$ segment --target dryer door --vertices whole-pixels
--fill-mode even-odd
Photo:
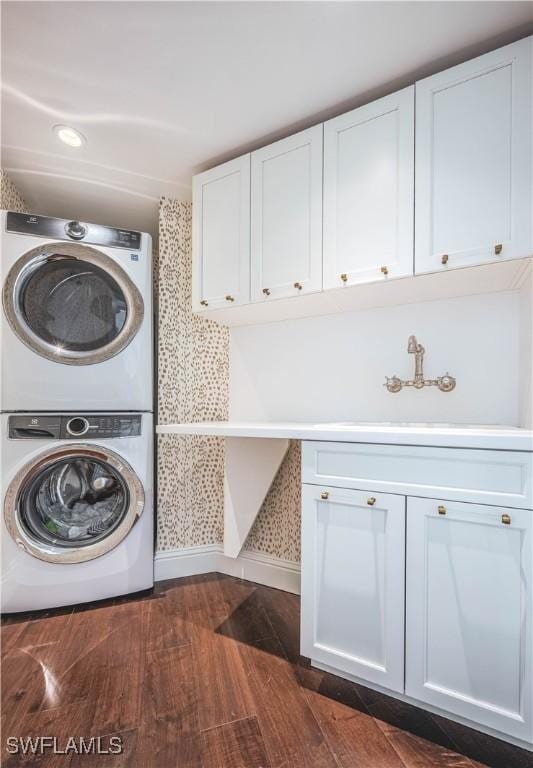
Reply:
[[[6,317],[18,338],[39,355],[59,363],[75,365],[95,364],[113,357],[130,343],[142,323],[144,311],[143,301],[139,291],[124,271],[115,261],[98,250],[86,245],[66,243],[52,243],[35,248],[17,260],[8,274],[3,288],[3,300]]]
[[[76,563],[94,559],[116,547],[125,537],[143,512],[144,504],[144,492],[141,482],[131,467],[117,454],[107,449],[81,444],[68,444],[42,454],[22,468],[10,484],[4,501],[4,515],[8,530],[17,544],[29,554],[42,560],[57,563]]]

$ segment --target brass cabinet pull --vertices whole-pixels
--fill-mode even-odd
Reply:
[[[382,274],[386,276],[389,274],[389,270],[387,266],[382,266],[380,270]]]
[[[208,306],[208,304],[207,300],[201,300],[200,303],[203,306]]]
[[[444,266],[445,265],[448,263],[449,258],[448,254],[444,254],[441,258],[441,262]]]
[[[494,251],[496,255],[497,255],[501,254],[503,247],[503,245],[501,244],[496,244],[494,248]]]
[[[367,499],[367,504],[370,506],[374,506],[375,502],[376,504],[376,499],[375,497],[371,497]]]
[[[266,288],[263,288],[261,292],[267,296],[271,295],[270,294],[270,289]]]
[[[501,515],[501,522],[506,525],[512,524],[511,523],[511,516],[505,513]]]
[[[438,507],[438,511],[439,515],[446,515],[446,507],[442,505],[439,505]]]
[[[320,495],[321,499],[326,500],[329,498],[329,492],[325,491],[322,491]]]
[[[230,295],[226,295],[225,298],[226,302],[227,301],[233,302],[235,298]]]
[[[346,273],[342,273],[340,276],[340,280],[341,279],[343,283],[346,283],[348,281],[348,277]]]
[[[299,289],[297,290],[302,290],[302,284],[299,282],[295,282],[294,284],[294,288]]]

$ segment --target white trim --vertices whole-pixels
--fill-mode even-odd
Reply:
[[[217,557],[221,550],[219,545],[213,544],[166,551],[156,552],[154,560],[154,580],[158,581],[212,572],[217,570]]]
[[[237,558],[228,557],[223,554],[223,547],[219,543],[173,550],[156,552],[154,565],[155,573],[155,581],[177,578],[213,572],[223,573],[295,594],[300,594],[300,564],[272,556],[253,550],[245,551]]]

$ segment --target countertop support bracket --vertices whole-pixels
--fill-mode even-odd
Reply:
[[[281,439],[246,437],[227,437],[225,443],[224,512],[224,555],[234,558],[238,557],[265,498],[289,447],[289,439]]]

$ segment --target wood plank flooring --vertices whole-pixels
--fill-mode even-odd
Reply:
[[[207,575],[159,583],[151,593],[69,609],[5,617],[2,623],[2,767],[71,768],[363,768],[533,768],[533,754],[315,669],[299,656],[299,597],[218,574]],[[122,739],[122,754],[46,754],[25,757],[7,752],[7,737],[53,736],[64,750],[68,737],[99,738],[102,749],[108,749],[113,737]]]

